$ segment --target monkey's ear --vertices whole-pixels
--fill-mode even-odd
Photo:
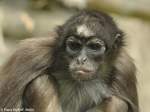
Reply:
[[[59,35],[63,33],[63,29],[62,26],[57,26],[55,29],[58,34]]]
[[[118,48],[122,46],[124,46],[124,38],[123,40],[124,35],[123,32],[118,32],[120,33],[116,33],[115,36],[114,44],[114,48]]]
[[[58,37],[57,44],[58,49],[59,48],[63,46],[64,40],[65,39],[64,36],[64,32],[63,34],[64,30],[63,26],[57,26],[55,29],[56,32]]]

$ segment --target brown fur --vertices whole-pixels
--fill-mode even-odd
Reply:
[[[25,88],[32,80],[41,75],[45,72],[45,70],[52,61],[53,60],[50,54],[52,54],[53,51],[55,46],[56,36],[57,35],[53,34],[50,37],[46,38],[35,39],[31,39],[23,41],[19,47],[19,48],[11,57],[8,61],[3,67],[0,73],[0,107],[3,108],[21,108],[22,96]]]
[[[55,85],[55,83],[53,79],[48,79],[48,75],[45,75],[45,71],[49,66],[52,62],[53,58],[52,57],[53,51],[55,47],[55,43],[57,40],[57,36],[56,35],[52,36],[48,37],[49,38],[30,39],[23,42],[20,46],[20,47],[8,61],[4,66],[1,71],[0,78],[0,107],[3,108],[21,108],[22,106],[22,97],[26,87],[26,92],[25,94],[28,101],[29,103],[30,101],[29,107],[35,108],[35,112],[61,112],[61,107],[59,107],[59,104],[57,92]],[[113,92],[113,95],[110,102],[110,98],[106,103],[102,104],[106,106],[99,106],[98,108],[98,112],[100,112],[104,109],[104,112],[138,112],[138,103],[137,96],[135,71],[135,67],[130,58],[124,50],[122,50],[119,57],[117,59],[115,66],[117,69],[117,74],[115,74],[115,76],[112,80],[112,85],[109,85]],[[129,105],[128,109],[127,105]]]
[[[57,33],[51,33],[49,37],[45,38],[41,38],[31,39],[26,40],[21,43],[18,49],[10,58],[6,64],[2,68],[0,74],[0,107],[1,111],[16,111],[19,109],[24,112],[28,110],[21,110],[24,109],[34,109],[31,111],[40,112],[139,112],[138,105],[138,99],[136,85],[136,70],[131,58],[130,57],[123,48],[124,46],[124,37],[123,33],[117,26],[113,20],[110,16],[101,12],[93,11],[81,11],[70,19],[63,25],[56,30]],[[92,31],[94,35],[87,35],[104,41],[105,45],[100,46],[98,51],[102,51],[101,47],[106,48],[98,57],[93,54],[98,53],[96,49],[91,49],[87,55],[84,50],[85,55],[83,58],[83,47],[82,49],[82,53],[80,52],[73,54],[65,48],[69,47],[66,43],[66,41],[71,35],[84,38],[83,35],[77,34],[76,29],[79,25],[84,25],[88,26],[88,29]],[[85,56],[87,60],[83,67],[88,69],[93,67],[94,73],[89,74],[95,75],[90,80],[90,77],[83,81],[79,77],[77,81],[75,77],[74,78],[73,68],[78,67],[83,64],[83,60],[79,63],[79,59],[77,65],[77,60],[75,60],[81,58],[85,60]],[[80,43],[84,46],[85,42],[81,41],[84,43]],[[76,66],[72,65],[76,62]],[[87,74],[83,77],[86,78]],[[90,52],[92,55],[89,56]],[[67,54],[69,56],[67,59]],[[68,59],[69,57],[70,61]]]

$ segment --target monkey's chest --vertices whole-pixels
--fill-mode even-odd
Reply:
[[[57,83],[59,83],[59,87],[60,99],[63,111],[66,112],[85,112],[89,109],[92,108],[97,105],[101,103],[104,97],[106,97],[107,91],[106,93],[107,89],[101,82],[92,82],[77,83],[72,81],[66,80],[61,80]]]

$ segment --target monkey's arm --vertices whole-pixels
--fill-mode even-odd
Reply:
[[[102,104],[94,108],[87,111],[88,112],[128,112],[128,106],[126,102],[119,98],[115,96],[113,96],[107,99],[103,102],[102,103]]]
[[[138,103],[137,90],[136,85],[135,66],[132,61],[132,60],[125,51],[123,49],[115,64],[116,71],[111,84],[111,89],[113,93],[113,96],[109,99],[105,101],[107,102],[102,102],[99,106],[93,109],[88,111],[89,112],[139,112],[138,109]]]
[[[131,61],[133,61],[130,57],[126,52],[127,51],[123,50],[122,51],[120,54],[120,55],[117,60],[115,65],[116,71],[115,77],[112,83],[112,90],[115,96],[119,98],[120,99],[121,99],[127,103],[128,107],[128,112],[139,112],[138,98],[137,91],[136,82],[137,84],[136,75],[136,68],[133,62]]]
[[[51,65],[53,59],[52,58],[54,48],[56,39],[54,35],[50,35],[52,36],[46,38],[42,38],[28,39],[21,43],[21,44],[14,54],[11,57],[8,61],[2,68],[0,72],[0,108],[8,108],[12,109],[13,108],[20,109],[21,107],[23,91],[27,84],[40,75],[44,72],[47,67]]]
[[[24,106],[28,108],[33,108],[35,112],[62,112],[61,107],[58,100],[58,93],[56,85],[53,78],[49,77],[47,76],[49,75],[43,75],[37,78],[33,81],[27,86],[24,94],[24,98],[25,104]]]

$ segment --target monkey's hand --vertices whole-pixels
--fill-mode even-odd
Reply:
[[[128,112],[128,106],[126,102],[115,96],[112,96],[112,97],[108,99],[103,102],[102,103],[101,105],[87,111],[88,112]]]
[[[59,104],[57,91],[56,89],[54,80],[52,79],[47,75],[42,75],[35,79],[27,86],[24,94],[24,98],[25,104],[24,108],[30,108],[34,109],[35,112],[62,112],[61,107]]]
[[[104,106],[104,112],[128,112],[128,106],[126,102],[115,96],[113,96],[108,100],[110,101],[106,101],[106,106]]]

